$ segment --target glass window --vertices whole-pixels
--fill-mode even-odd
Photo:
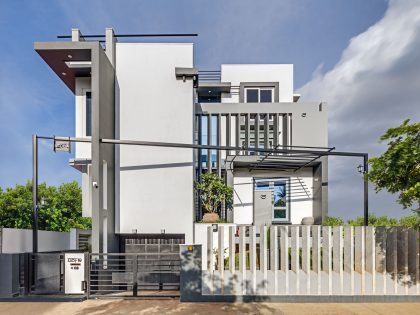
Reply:
[[[274,89],[269,87],[257,88],[258,87],[254,87],[250,88],[246,88],[245,91],[245,102],[250,103],[254,103],[273,102],[273,93]]]
[[[272,89],[264,89],[266,90],[261,89],[260,92],[260,102],[272,102]]]
[[[287,189],[287,180],[283,179],[266,179],[262,180],[256,180],[255,190],[273,190],[273,208],[272,221],[288,221],[289,219],[288,212]]]
[[[259,101],[259,96],[258,94],[259,90],[257,89],[246,89],[246,102],[251,103],[258,103]]]
[[[86,116],[85,114],[86,120],[85,124],[86,128],[86,136],[92,136],[92,103],[91,92],[86,92]]]

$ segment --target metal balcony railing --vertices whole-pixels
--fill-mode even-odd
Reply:
[[[201,70],[198,72],[199,76],[199,82],[220,82],[221,80],[221,71],[217,70]]]

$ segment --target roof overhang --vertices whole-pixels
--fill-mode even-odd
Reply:
[[[88,165],[92,164],[92,160],[90,159],[83,159],[77,158],[75,159],[70,159],[69,161],[69,165],[79,171],[83,173],[86,173],[87,171]]]
[[[91,77],[92,50],[95,46],[100,45],[99,42],[35,42],[34,49],[49,66],[66,85],[75,94],[75,77]]]
[[[222,93],[230,93],[231,89],[231,82],[199,82],[199,84],[197,90],[198,93],[203,96],[209,96],[216,95]]]

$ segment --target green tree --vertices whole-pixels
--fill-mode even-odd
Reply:
[[[332,217],[329,216],[324,219],[322,224],[325,226],[340,226],[344,225],[344,220],[338,217]]]
[[[370,214],[368,218],[368,225],[371,226],[398,226],[398,220],[393,218],[389,218],[389,217],[385,215],[383,216],[379,216],[379,217],[374,214]],[[363,226],[364,224],[364,218],[362,217],[358,217],[355,219],[351,219],[347,221],[348,225],[355,226]]]
[[[415,123],[409,124],[410,120],[406,119],[399,127],[389,129],[380,137],[380,141],[388,141],[388,148],[381,156],[368,159],[371,169],[367,175],[369,180],[374,184],[376,192],[385,189],[392,193],[398,193],[398,202],[405,208],[416,207],[412,209],[420,215],[419,201],[420,203],[420,123]]]
[[[195,182],[195,189],[199,192],[202,203],[203,209],[208,213],[216,212],[219,206],[225,201],[229,206],[233,200],[233,189],[227,186],[221,178],[217,174],[210,172],[207,173],[201,174],[201,182]]]
[[[82,199],[81,190],[77,182],[75,182],[65,183],[58,187],[52,186],[48,186],[44,183],[39,185],[39,198],[44,200],[45,204],[40,206],[38,222],[40,230],[61,231],[67,231],[71,228],[91,229],[91,218],[82,218]],[[0,189],[0,227],[18,228],[27,229],[32,228],[32,185],[30,181],[25,185],[16,185],[15,187],[4,190]]]

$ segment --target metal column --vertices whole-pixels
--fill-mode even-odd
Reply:
[[[33,240],[32,239],[33,246],[33,253],[38,253],[38,139],[37,135],[32,135],[32,167],[33,171],[32,186],[32,218]]]
[[[207,130],[207,143],[208,145],[212,145],[212,115],[210,114],[208,115]],[[207,162],[207,164],[208,172],[212,172],[212,151],[210,148],[208,151]]]
[[[368,226],[369,209],[368,208],[368,179],[367,175],[368,171],[368,154],[365,154],[363,157],[363,161],[364,169],[363,167],[364,185],[364,225],[367,226]]]

